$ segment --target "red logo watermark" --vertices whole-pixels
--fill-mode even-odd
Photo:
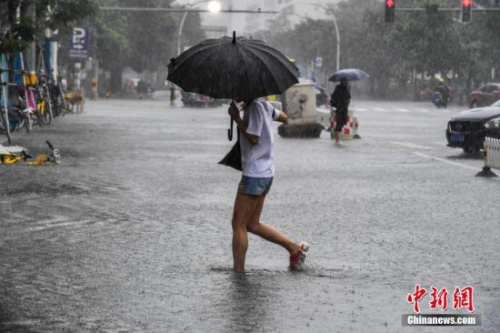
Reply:
[[[470,312],[474,312],[473,297],[473,287],[469,286],[462,288],[457,286],[454,290],[453,295],[453,309],[458,310],[465,308]],[[448,292],[446,287],[439,289],[436,287],[432,286],[430,293],[429,309],[434,310],[440,309],[445,312],[448,308]],[[413,311],[418,314],[420,311],[419,303],[427,293],[426,289],[417,284],[413,293],[408,294],[407,298],[407,302],[413,305]]]

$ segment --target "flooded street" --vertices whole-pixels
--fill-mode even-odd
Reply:
[[[311,244],[311,259],[305,272],[288,272],[288,252],[252,235],[247,256],[247,274],[232,273],[231,230],[232,209],[240,173],[217,164],[233,144],[227,140],[227,105],[219,108],[196,108],[170,107],[166,101],[132,101],[110,100],[87,102],[84,114],[65,116],[29,135],[14,133],[13,141],[35,153],[47,151],[45,139],[61,149],[63,164],[46,166],[0,165],[0,332],[401,332],[498,332],[500,328],[500,251],[497,202],[500,189],[498,180],[473,177],[482,167],[482,160],[462,156],[460,151],[447,148],[444,133],[449,117],[459,109],[422,111],[422,104],[379,103],[374,107],[387,109],[383,113],[371,109],[373,102],[354,102],[362,139],[348,142],[337,148],[325,130],[319,139],[283,139],[276,134],[276,176],[261,218],[297,240]],[[413,305],[407,302],[407,295],[414,292],[416,284],[448,288],[451,299],[448,314],[469,313],[452,309],[454,287],[473,286],[475,313],[481,315],[481,326],[444,328],[422,327],[415,329],[402,326],[402,315],[413,313]],[[428,295],[419,303],[423,313],[443,313],[429,309]]]

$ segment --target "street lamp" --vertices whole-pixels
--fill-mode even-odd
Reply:
[[[331,8],[318,3],[304,2],[298,2],[295,4],[309,5],[317,7],[323,9],[331,18],[334,24],[336,35],[336,71],[340,70],[340,35],[338,26],[337,21],[332,9]],[[291,5],[288,6],[282,9],[283,10],[286,8],[290,7]],[[293,14],[300,17],[302,17],[301,16],[297,14]]]
[[[338,25],[334,14],[332,9],[329,7],[316,3],[306,3],[308,4],[317,7],[321,8],[331,17],[334,24],[335,29],[336,33],[336,62],[336,71],[340,70],[340,37]]]
[[[221,8],[220,2],[216,1],[206,0],[202,0],[197,2],[188,4],[187,7],[190,8],[201,3],[209,2],[208,6],[208,10],[212,13],[216,13],[220,12]],[[184,13],[179,26],[178,36],[177,53],[178,56],[181,52],[181,39],[183,27],[187,16],[189,12],[187,9]]]
[[[208,5],[208,10],[212,13],[216,13],[220,12],[221,8],[221,4],[217,1],[210,1]]]

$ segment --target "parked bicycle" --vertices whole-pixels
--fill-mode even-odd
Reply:
[[[41,74],[39,78],[38,84],[36,85],[37,89],[37,102],[38,116],[41,124],[50,125],[53,119],[52,102],[51,104],[50,89],[47,75]]]
[[[18,130],[24,126],[29,133],[31,129],[31,123],[29,113],[22,112],[22,101],[19,96],[17,84],[8,82],[8,76],[9,70],[0,70],[0,83],[1,87],[0,98],[0,130],[5,133],[9,144],[11,144],[11,133]]]
[[[72,112],[67,101],[65,97],[65,92],[60,77],[58,77],[57,80],[50,79],[49,82],[51,102],[53,113],[55,117],[67,114]]]

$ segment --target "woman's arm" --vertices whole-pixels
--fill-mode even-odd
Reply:
[[[288,116],[282,111],[275,110],[280,113],[279,114],[278,118],[275,120],[282,123],[287,123],[288,121]]]

